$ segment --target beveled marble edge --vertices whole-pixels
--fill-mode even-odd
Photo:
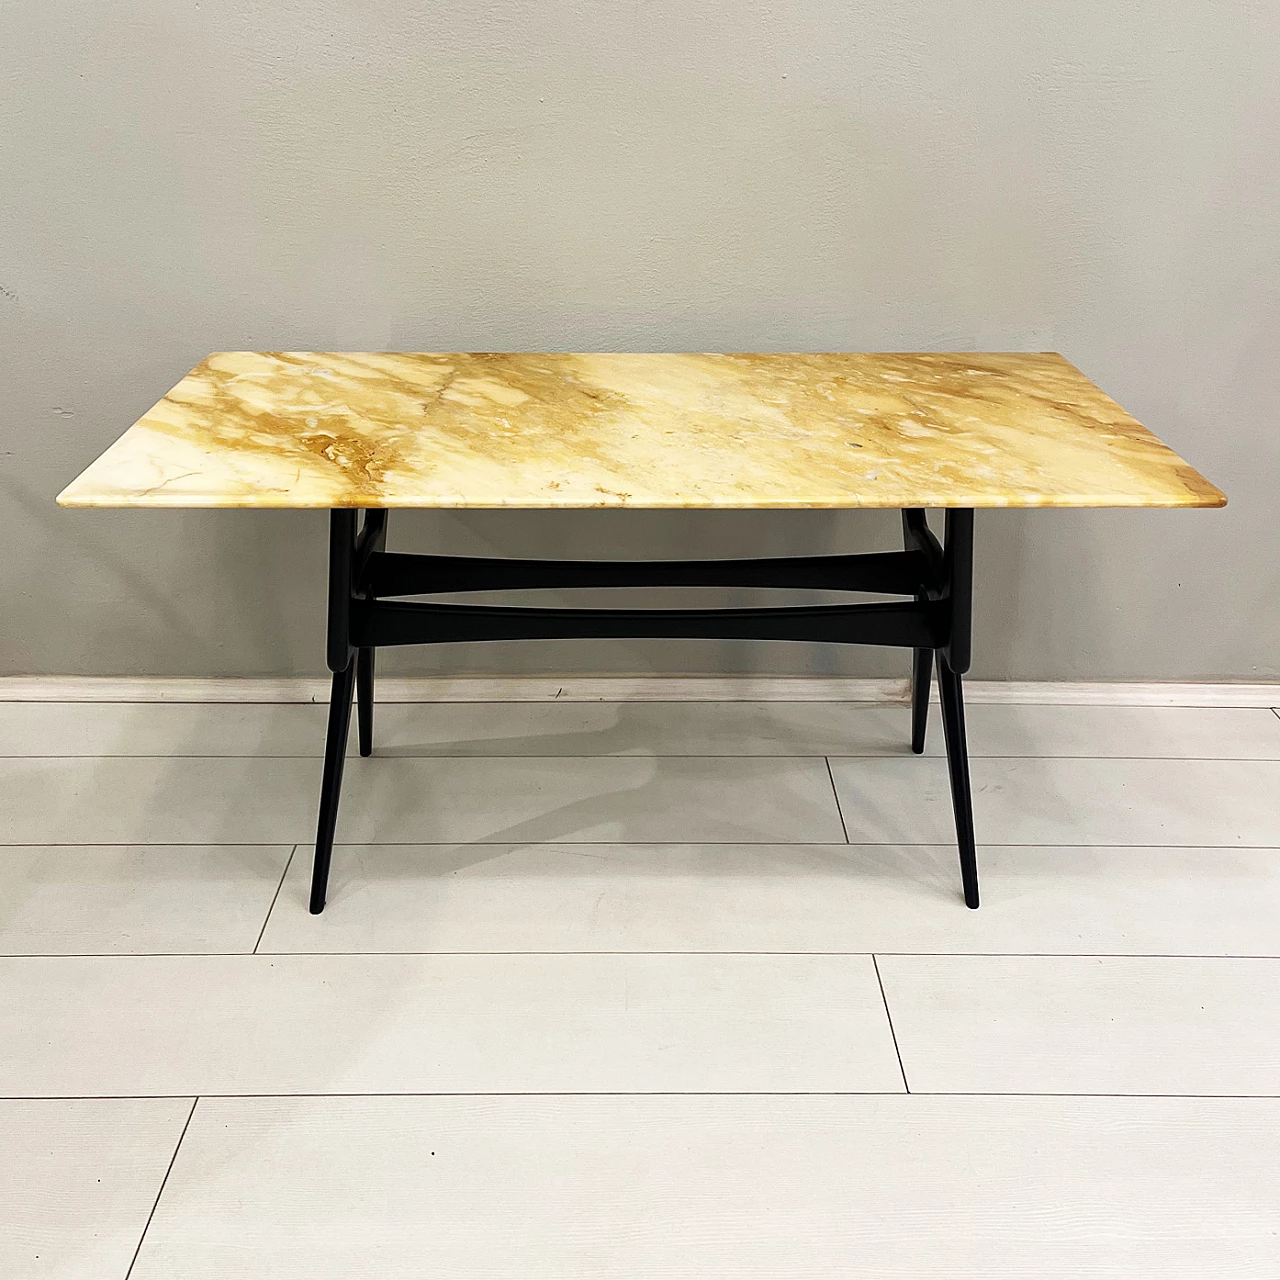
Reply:
[[[441,511],[592,510],[693,510],[716,511],[772,510],[899,510],[908,509],[1041,510],[1126,509],[1175,510],[1219,509],[1228,505],[1228,498],[1218,490],[1213,494],[1150,498],[1127,495],[1030,494],[998,499],[988,494],[922,498],[919,494],[882,494],[856,502],[841,494],[828,500],[787,501],[774,499],[746,502],[668,501],[613,503],[582,500],[557,502],[515,501],[481,503],[473,501],[414,501],[403,497],[325,502],[289,501],[287,496],[268,496],[247,501],[219,495],[191,499],[178,495],[156,495],[134,500],[119,500],[108,497],[80,496],[72,492],[74,482],[54,499],[59,507],[83,510],[437,510]]]
[[[58,496],[58,504],[73,507],[338,509],[874,509],[875,508],[1221,508],[1227,497],[1056,353],[510,354],[493,356],[442,353],[220,353],[207,357]],[[255,442],[265,440],[260,424],[276,428],[274,440],[292,442],[306,412],[304,395],[315,392],[314,372],[297,364],[330,364],[351,369],[338,381],[343,418],[323,417],[320,434],[327,441],[329,423],[360,422],[356,432],[332,440],[339,450],[382,448],[384,438],[403,427],[404,405],[367,400],[371,394],[391,398],[406,377],[416,391],[422,373],[447,362],[471,372],[467,362],[489,362],[465,380],[450,369],[466,429],[479,430],[486,444],[449,457],[455,439],[444,422],[425,420],[405,437],[419,452],[434,448],[427,466],[437,472],[455,468],[470,491],[418,492],[412,461],[406,481],[403,467],[389,488],[351,485],[331,464],[321,486],[299,468],[292,483],[281,479],[278,458]],[[635,392],[635,374],[670,379],[680,391],[691,365],[708,365],[715,375],[710,384],[728,396],[742,392],[726,435],[724,421],[708,419],[701,403],[685,409],[677,400],[652,398],[644,384],[633,412],[651,416],[656,408],[678,426],[689,414],[699,426],[686,434],[668,429],[671,462],[706,462],[706,441],[728,444],[729,452],[712,453],[711,482],[738,489],[757,488],[729,495],[701,490],[695,470],[690,481],[662,477],[644,495],[624,491],[623,486],[644,489],[644,467],[665,466],[669,455],[643,448],[653,442],[632,432],[639,449],[624,442],[592,487],[580,475],[570,483],[569,491],[543,475],[544,492],[512,494],[525,467],[546,469],[542,450],[559,451],[573,468],[580,448],[598,443],[581,432],[592,423],[571,405],[558,409],[562,386],[567,400],[584,380],[606,394]],[[839,411],[826,411],[825,437],[821,435],[823,405],[812,396],[783,402],[803,428],[783,416],[797,444],[779,443],[769,416],[777,418],[775,388],[789,390],[790,373],[814,364],[829,374],[861,373],[864,390],[850,392]],[[537,406],[550,414],[556,434],[506,436],[492,424],[495,397],[506,415],[520,420],[507,406],[518,395],[523,364],[552,365],[536,369],[543,379]],[[1088,490],[999,481],[990,476],[990,466],[1026,471],[1034,465],[1052,473],[1056,453],[1073,459],[1058,469],[1117,473],[1133,487],[1113,489],[1103,483]],[[202,410],[184,390],[204,377],[217,393],[220,378],[250,378],[251,390],[265,380],[280,383],[277,401],[255,399],[252,417],[246,417],[240,390]],[[862,405],[883,400],[887,391],[914,412],[913,400],[929,400],[922,422],[933,424],[933,438],[921,456],[910,421],[893,426],[893,415],[904,410],[877,408],[869,424],[848,415],[873,412]],[[758,432],[763,452],[771,451],[763,481],[735,473],[736,464],[724,461],[742,446],[740,423]],[[834,412],[842,430],[886,422],[865,455],[844,454],[832,447],[846,441],[829,430]],[[984,390],[1005,393],[1002,403],[953,391],[937,380],[975,371],[1004,383],[988,382]],[[825,491],[806,464],[815,456],[830,469],[837,451],[839,481],[847,487]],[[879,477],[880,470],[916,468],[916,482],[903,485]],[[972,489],[966,477],[944,473],[980,468],[989,478]],[[1043,406],[1031,427],[1017,423],[1026,404]],[[1093,437],[1104,426],[1104,438],[1118,441],[1114,459]],[[778,476],[795,475],[795,493],[778,492]],[[1011,382],[1026,381],[1026,401],[1009,395]],[[222,429],[227,411],[243,418],[236,431]],[[740,387],[736,379],[745,371],[766,375]],[[1024,458],[1009,450],[1009,440],[1026,441]],[[854,458],[876,470],[859,477]],[[994,365],[992,370],[965,370],[967,364]],[[366,415],[350,409],[365,396]],[[953,420],[948,437],[936,422]],[[240,369],[264,365],[265,374]],[[1092,456],[1083,456],[1081,444],[1089,444]]]

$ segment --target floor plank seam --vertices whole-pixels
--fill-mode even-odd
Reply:
[[[544,847],[603,848],[654,847],[804,847],[838,849],[855,848],[891,848],[912,849],[954,848],[954,841],[848,841],[774,838],[763,839],[725,838],[710,840],[683,839],[677,840],[636,839],[609,841],[554,838],[533,842],[514,840],[374,840],[354,842],[335,842],[333,849],[497,847],[531,843]],[[296,844],[300,847],[312,847],[309,840],[162,840],[120,839],[109,841],[36,841],[28,840],[0,840],[0,848],[258,848]],[[1094,850],[1177,849],[1280,851],[1279,844],[1209,843],[1178,844],[1167,841],[1149,844],[1135,843],[1067,844],[1060,841],[1045,842],[980,840],[978,849],[1037,849],[1046,848]]]
[[[1115,959],[1269,961],[1280,961],[1280,954],[1261,953],[1113,952],[1057,951],[1045,952],[1011,951],[898,951],[879,948],[872,950],[762,950],[758,949],[712,950],[598,950],[336,950],[139,952],[117,951],[87,952],[34,952],[0,953],[0,960],[91,959],[193,958],[198,959],[242,958],[252,955],[275,960],[290,957],[313,958],[393,957],[512,957],[653,956],[698,958],[709,957],[829,957],[836,958],[888,956],[914,958],[992,958]]]
[[[918,1089],[908,1092],[901,1090],[776,1090],[533,1090],[333,1092],[257,1092],[235,1093],[201,1092],[198,1100],[310,1099],[453,1098],[656,1098],[674,1097],[779,1098],[807,1097],[820,1098],[973,1098],[1004,1099],[1029,1098],[1096,1099],[1160,1099],[1194,1101],[1280,1101],[1280,1093],[1127,1092],[1105,1091],[1045,1091],[1025,1090],[993,1091]],[[191,1098],[190,1091],[167,1094],[28,1094],[0,1095],[0,1104],[11,1102],[62,1102],[161,1101]]]
[[[882,1000],[895,1050],[905,1092],[909,1095],[911,1091],[893,1023],[892,1017],[876,955],[872,954],[872,959]]]
[[[287,858],[273,897],[264,918],[263,923],[254,946],[252,954],[258,954],[261,943],[278,900],[294,856],[299,846],[295,843]]]
[[[167,1184],[179,1151],[184,1140],[200,1099],[198,1095],[193,1099],[191,1107],[167,1166],[128,1268],[123,1280],[130,1280],[147,1234]],[[190,1096],[188,1095],[172,1095],[176,1096]]]
[[[834,778],[829,757],[823,756],[834,799],[844,835],[846,845],[850,844],[847,825],[845,821],[837,787]]]

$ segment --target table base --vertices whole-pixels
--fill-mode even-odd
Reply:
[[[903,510],[904,551],[853,555],[666,562],[552,561],[398,554],[385,551],[388,511],[367,509],[358,528],[355,508],[331,511],[327,663],[333,674],[310,903],[313,915],[324,909],[353,699],[357,702],[360,755],[373,753],[374,650],[381,646],[553,638],[679,638],[784,640],[893,646],[913,649],[911,748],[918,755],[924,748],[931,669],[936,664],[964,896],[970,909],[979,906],[978,884],[961,680],[970,663],[972,597],[973,511],[947,509],[943,544],[939,544],[922,509]],[[651,586],[748,587],[877,593],[908,598],[886,603],[738,609],[589,609],[444,605],[396,597],[488,590]]]

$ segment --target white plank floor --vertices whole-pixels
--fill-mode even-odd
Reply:
[[[201,1099],[131,1280],[382,1280],[389,1276],[474,1276],[553,1280],[579,1276],[708,1280],[875,1277],[899,1280],[1079,1280],[1262,1280],[1278,1273],[1275,1151],[1280,1147],[1280,1101],[1197,1099],[812,1097]]]
[[[844,837],[826,760],[818,757],[656,757],[356,758],[347,765],[338,831],[341,839],[372,842],[469,841],[833,841]],[[313,838],[319,761],[310,758],[144,757],[17,757],[0,760],[0,843],[292,843]],[[1273,768],[1280,778],[1279,761],[1248,763]]]
[[[555,703],[382,705],[374,760],[350,759],[327,913],[305,911],[325,709],[309,705],[0,703],[0,1276],[115,1279],[539,1277],[1280,1277],[1280,716],[1253,709],[973,706],[970,727],[984,907],[969,913],[959,899],[947,779],[936,724],[926,760],[906,751],[907,709],[864,703]]]
[[[0,1063],[0,1095],[126,1095],[485,1092],[888,1091],[904,1088],[873,960],[866,956],[567,955],[120,957],[109,967],[92,957],[27,957],[0,961],[0,1041],[11,1047]]]
[[[409,703],[378,707],[378,755],[540,756],[667,755],[907,755],[902,706],[865,703],[637,702],[625,703],[548,701],[515,703]],[[32,703],[0,703],[0,756],[158,755],[171,756],[322,756],[327,706],[312,704]],[[967,708],[968,745],[973,756],[1088,756],[1280,759],[1280,719],[1268,709],[1045,705],[1009,706],[976,704]],[[927,754],[944,755],[936,704],[932,709]]]
[[[993,846],[982,848],[983,904],[980,912],[959,911],[955,845],[663,845],[554,843],[514,845],[339,845],[331,872],[329,908],[317,918],[306,910],[312,846],[299,845],[259,945],[259,952],[853,952],[1280,956],[1280,857],[1273,849]]]
[[[44,1280],[51,1277],[96,1280],[124,1276],[133,1260],[195,1099],[153,1099],[0,1101],[0,1275],[9,1280]]]

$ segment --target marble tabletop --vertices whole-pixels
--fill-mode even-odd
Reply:
[[[1058,354],[1046,353],[786,354],[494,354],[233,352],[207,357],[60,494],[57,502],[72,507],[529,508],[1217,507],[1225,496]]]

